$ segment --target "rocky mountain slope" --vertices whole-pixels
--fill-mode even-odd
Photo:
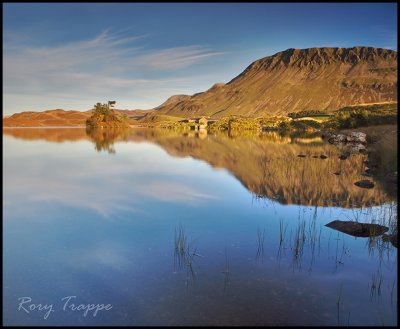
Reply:
[[[314,109],[331,111],[345,106],[372,103],[377,103],[397,100],[397,52],[389,49],[366,47],[354,47],[352,48],[325,48],[289,49],[261,59],[254,62],[250,65],[238,76],[226,84],[220,83],[213,86],[207,91],[190,96],[184,95],[173,96],[155,109],[157,113],[183,117],[206,115],[218,118],[229,115],[240,115],[248,117],[254,117],[274,115],[283,115],[292,112]]]

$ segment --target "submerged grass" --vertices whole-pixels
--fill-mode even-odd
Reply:
[[[258,226],[257,231],[257,252],[256,257],[257,261],[260,257],[263,258],[264,256],[264,249],[265,231],[265,227],[262,231]]]
[[[179,227],[175,229],[175,233],[174,246],[175,244],[174,253],[174,269],[180,269],[186,266],[186,282],[185,280],[186,285],[189,285],[190,278],[194,282],[196,278],[196,273],[193,267],[195,257],[203,257],[197,253],[197,248],[193,247],[193,245],[188,242],[188,238],[184,228],[181,224]]]

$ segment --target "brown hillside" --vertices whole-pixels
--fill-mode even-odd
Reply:
[[[85,126],[86,119],[90,117],[92,113],[92,109],[84,112],[71,110],[72,111],[67,111],[60,109],[55,110],[49,110],[42,112],[35,112],[31,111],[16,113],[8,117],[3,118],[3,126],[10,127],[27,127],[50,126]],[[120,110],[116,109],[115,111],[122,114],[126,114],[129,118],[136,119],[142,118],[148,111],[144,110]]]
[[[287,113],[313,109],[324,110],[335,110],[345,106],[361,104],[377,103],[397,100],[397,52],[392,50],[368,47],[355,47],[351,48],[325,48],[291,49],[263,58],[252,63],[238,76],[226,84],[216,84],[207,91],[190,96],[179,95],[171,97],[164,103],[155,109],[158,113],[184,117],[207,115],[217,117],[232,115],[239,115],[253,117],[273,115],[283,115]]]
[[[49,110],[42,112],[23,112],[14,114],[7,118],[3,118],[3,126],[24,126],[26,127],[31,126],[85,126],[85,120],[91,115],[87,112],[73,111],[66,111],[57,109],[55,110]]]

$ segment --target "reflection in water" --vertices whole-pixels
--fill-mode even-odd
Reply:
[[[225,134],[207,135],[179,133],[164,129],[99,129],[86,131],[87,136],[83,135],[81,129],[48,129],[48,135],[44,134],[43,129],[5,129],[3,133],[26,139],[45,138],[61,141],[61,136],[65,136],[66,140],[90,138],[95,144],[95,149],[99,152],[103,150],[115,154],[114,143],[119,141],[150,142],[159,145],[171,155],[181,157],[190,157],[206,161],[215,168],[226,168],[257,198],[266,198],[277,201],[282,204],[294,204],[319,206],[362,207],[382,204],[397,198],[397,190],[387,187],[387,181],[381,181],[382,175],[368,177],[376,184],[374,189],[363,189],[353,184],[364,177],[365,163],[370,156],[376,162],[383,157],[392,172],[397,171],[397,162],[386,158],[396,156],[396,152],[387,152],[385,145],[392,146],[388,142],[380,148],[374,148],[372,154],[353,153],[345,160],[340,159],[343,150],[325,142],[315,134],[299,136],[281,135],[275,132],[266,133],[259,135],[229,135]],[[321,159],[319,155],[326,155],[327,159]]]
[[[6,129],[5,134],[28,140],[43,139],[66,143],[62,144],[25,141],[5,136],[4,203],[4,264],[5,272],[3,306],[6,324],[21,325],[225,325],[304,326],[351,325],[363,326],[384,324],[393,326],[397,321],[397,252],[390,239],[397,231],[397,204],[390,201],[395,199],[374,176],[375,187],[370,190],[358,188],[352,183],[365,168],[363,161],[368,155],[355,154],[340,162],[338,148],[325,143],[317,136],[296,136],[272,134],[252,135],[184,135],[165,130],[133,129],[126,133],[92,132],[87,135],[85,129]],[[73,295],[88,303],[109,303],[114,306],[111,312],[85,318],[70,313],[56,312],[46,321],[37,314],[24,314],[17,310],[15,300],[21,296],[30,296],[37,302],[55,303],[63,297]],[[387,236],[354,237],[324,226],[335,219],[386,226]],[[360,202],[363,208],[317,207],[334,196],[344,198],[343,207]],[[116,150],[116,156],[93,151],[92,140],[99,150]],[[330,174],[341,164],[342,176]],[[322,180],[312,180],[312,171]],[[329,157],[325,161],[318,157],[323,153]],[[378,207],[364,207],[381,203]]]
[[[114,144],[115,140],[124,140],[129,133],[130,129],[128,128],[118,128],[86,127],[86,133],[91,139],[94,142],[96,151],[100,152],[102,151],[106,151],[111,154],[114,154],[115,152]]]

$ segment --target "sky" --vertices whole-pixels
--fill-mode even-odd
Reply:
[[[149,109],[159,105],[172,95],[181,94],[189,95],[207,90],[215,83],[227,83],[254,61],[290,48],[371,46],[397,50],[397,3],[389,3],[156,3],[3,3],[3,116],[24,111],[42,111],[56,108],[85,111],[92,108],[95,103],[115,100],[118,109]]]

